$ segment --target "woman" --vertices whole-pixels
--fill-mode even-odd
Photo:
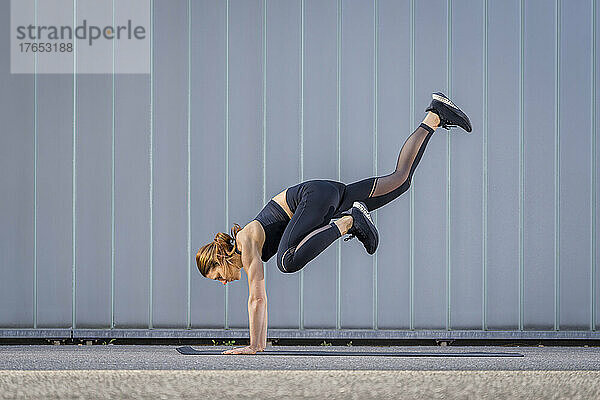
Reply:
[[[235,223],[230,235],[218,232],[213,241],[200,249],[196,256],[197,266],[203,276],[225,284],[240,279],[242,267],[248,275],[249,291],[248,307],[250,335],[250,346],[228,350],[224,354],[254,354],[266,347],[267,321],[267,302],[263,270],[263,263],[277,253],[277,267],[286,274],[298,271],[344,234],[351,234],[346,240],[356,237],[362,242],[368,254],[374,254],[378,244],[378,232],[371,219],[369,212],[390,202],[408,190],[412,176],[435,129],[441,127],[459,126],[468,132],[472,130],[469,118],[442,93],[433,93],[431,105],[426,109],[427,115],[419,126],[405,142],[399,154],[395,171],[385,176],[370,178],[347,185],[331,180],[310,180],[289,188],[275,196],[254,219],[242,228]]]

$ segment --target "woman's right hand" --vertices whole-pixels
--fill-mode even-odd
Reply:
[[[233,355],[242,354],[251,355],[264,350],[264,348],[260,348],[249,346],[245,346],[247,347],[236,348],[224,351],[222,354]]]

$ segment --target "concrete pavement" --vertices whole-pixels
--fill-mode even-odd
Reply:
[[[160,370],[340,370],[600,370],[600,347],[498,347],[472,346],[466,347],[450,346],[446,347],[426,346],[365,347],[321,346],[309,347],[277,346],[273,349],[345,351],[413,351],[436,352],[517,352],[526,355],[520,358],[412,358],[372,357],[368,356],[352,357],[224,356],[185,356],[178,353],[175,346],[109,345],[79,346],[64,345],[62,346],[0,346],[0,370],[22,369],[27,370],[115,369]],[[227,349],[227,347],[206,346],[197,348],[216,349]]]
[[[46,398],[51,399],[76,398],[126,399],[133,398],[172,399],[202,398],[255,399],[307,398],[348,399],[447,399],[451,398],[484,399],[512,398],[533,399],[600,399],[600,348],[558,347],[351,347],[351,351],[424,351],[455,352],[478,351],[519,352],[526,355],[522,358],[400,358],[363,356],[359,357],[245,356],[184,356],[175,351],[176,346],[0,346],[0,399]],[[317,350],[344,351],[347,347],[312,347]],[[286,349],[309,349],[305,347],[286,347]]]

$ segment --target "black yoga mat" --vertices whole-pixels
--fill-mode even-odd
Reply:
[[[525,355],[518,353],[488,352],[375,352],[345,351],[326,351],[304,350],[268,350],[259,352],[255,355],[286,356],[370,356],[393,357],[522,357]],[[222,355],[222,351],[218,350],[197,350],[190,346],[177,347],[179,353],[185,355]]]

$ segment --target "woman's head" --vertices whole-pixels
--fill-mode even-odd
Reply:
[[[220,232],[216,234],[213,241],[201,247],[197,253],[196,260],[199,271],[204,277],[222,282],[224,284],[241,278],[241,269],[242,267],[240,255],[235,252],[235,238],[241,227],[235,223],[231,230],[231,235]]]

